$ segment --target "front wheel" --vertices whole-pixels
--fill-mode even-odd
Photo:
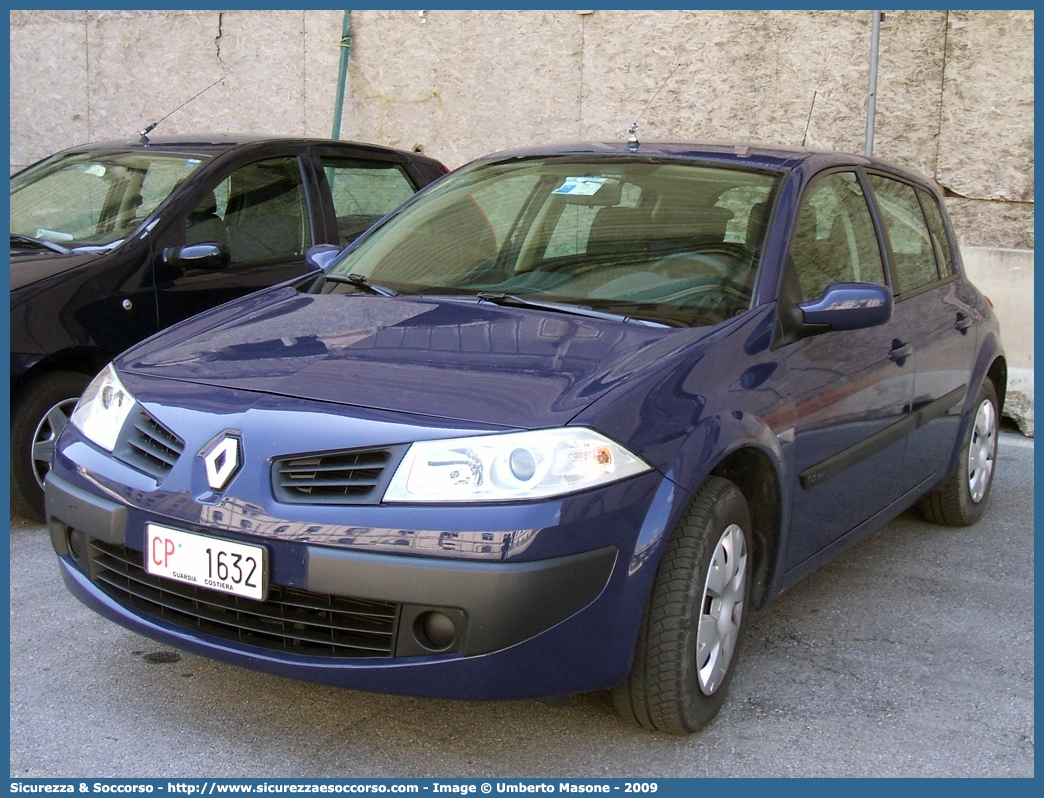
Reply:
[[[61,371],[45,375],[37,379],[22,391],[12,410],[11,423],[11,509],[31,519],[42,520],[44,509],[43,480],[50,469],[56,440],[67,422],[80,396],[90,380],[89,376],[76,372]]]
[[[720,710],[733,674],[749,602],[752,561],[750,548],[751,522],[748,505],[740,489],[729,480],[713,476],[703,484],[671,536],[659,566],[652,594],[647,605],[629,681],[613,691],[614,704],[622,717],[646,727],[675,734],[693,733],[707,724]]]
[[[976,400],[971,423],[963,436],[957,466],[946,482],[922,499],[919,506],[923,516],[932,523],[954,526],[966,526],[976,522],[983,515],[992,486],[997,453],[999,422],[999,404],[994,384],[988,379],[983,382]]]

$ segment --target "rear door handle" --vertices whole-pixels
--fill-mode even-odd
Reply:
[[[955,321],[954,328],[964,334],[971,327],[973,323],[971,318],[967,317],[960,313],[958,313]]]
[[[902,361],[912,355],[914,348],[912,344],[909,343],[904,345],[900,345],[890,350],[889,355],[890,360],[898,362]]]

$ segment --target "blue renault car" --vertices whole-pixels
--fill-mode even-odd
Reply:
[[[464,699],[517,699],[610,689],[622,717],[664,732],[692,733],[713,718],[726,696],[749,612],[852,543],[914,504],[934,523],[970,525],[984,513],[992,483],[1007,370],[992,307],[968,280],[936,185],[903,169],[859,156],[742,146],[678,144],[581,144],[502,153],[478,160],[431,185],[343,252],[312,249],[321,274],[270,288],[190,319],[126,351],[91,382],[60,438],[46,485],[46,513],[65,584],[87,606],[134,631],[182,649],[258,670],[362,690]]]

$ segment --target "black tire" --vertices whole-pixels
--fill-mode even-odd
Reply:
[[[11,510],[33,520],[43,520],[44,508],[43,479],[50,467],[50,458],[55,440],[67,421],[76,402],[90,381],[90,377],[78,372],[58,371],[41,376],[30,383],[15,400],[11,417]]]
[[[971,421],[963,436],[956,466],[953,472],[945,482],[922,499],[919,508],[924,518],[932,523],[951,526],[967,526],[979,520],[985,511],[994,480],[1000,415],[995,385],[987,378],[980,388],[971,416]]]
[[[629,681],[612,691],[614,703],[621,717],[648,728],[675,734],[693,733],[708,724],[722,707],[735,667],[749,604],[752,565],[750,511],[741,490],[729,480],[713,476],[703,484],[671,536],[660,563],[639,636]],[[715,616],[726,619],[705,626],[701,637],[701,618]],[[712,584],[714,574],[726,574],[720,585]],[[707,655],[717,650],[719,660]]]

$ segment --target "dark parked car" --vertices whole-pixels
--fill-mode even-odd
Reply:
[[[125,353],[93,380],[62,435],[45,490],[52,541],[68,588],[90,608],[146,636],[218,659],[279,674],[366,690],[468,699],[515,699],[612,688],[620,714],[647,727],[678,733],[696,730],[713,718],[725,697],[748,612],[880,524],[917,503],[932,521],[963,526],[982,516],[990,494],[1006,375],[997,322],[988,302],[968,281],[936,186],[905,170],[857,156],[749,147],[599,144],[512,152],[474,162],[417,195],[337,258],[320,277],[267,290],[196,318]]]
[[[58,153],[16,174],[11,180],[11,489],[13,506],[27,515],[42,515],[42,487],[56,438],[88,380],[116,354],[160,329],[235,297],[305,273],[307,247],[321,242],[344,245],[417,190],[446,172],[445,166],[430,158],[380,147],[335,141],[236,137],[158,137],[148,142],[110,142],[81,146]]]

